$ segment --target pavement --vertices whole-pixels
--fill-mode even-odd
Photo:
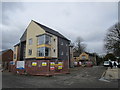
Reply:
[[[115,68],[115,67],[111,69],[109,66],[108,68],[103,74],[101,78],[103,78],[107,80],[116,80],[120,79],[120,68]]]
[[[51,77],[39,76],[28,76],[24,75],[14,74],[10,72],[2,72],[2,87],[5,88],[117,88],[119,87],[118,82],[119,81],[111,81],[107,82],[102,80],[99,80],[101,76],[107,69],[106,67],[100,66],[95,66],[91,67],[79,67],[71,68],[70,70],[70,74],[64,74],[56,75]]]

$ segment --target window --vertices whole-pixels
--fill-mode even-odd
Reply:
[[[57,39],[54,39],[54,43],[56,40]]]
[[[86,59],[86,56],[84,55],[83,54],[82,59]]]
[[[16,59],[16,54],[14,54],[14,59]]]
[[[14,52],[16,52],[16,47],[14,47]]]
[[[37,56],[39,57],[46,56],[50,56],[50,51],[51,49],[47,47],[39,47],[41,48],[37,48]]]
[[[63,55],[63,51],[62,50],[61,55]]]
[[[29,39],[29,45],[32,45],[32,39],[33,38]]]
[[[40,47],[42,48],[38,48],[37,51],[37,56],[41,56],[40,57],[44,56],[44,47]]]
[[[54,52],[55,54],[55,49],[53,50]]]
[[[44,44],[44,37],[45,39],[44,35],[42,35],[38,37],[38,45],[43,44]]]
[[[50,44],[51,41],[51,37],[49,35],[45,35],[45,44]]]
[[[32,55],[32,49],[29,49],[28,51],[28,55]]]
[[[45,56],[50,56],[50,48],[45,47]]]
[[[67,44],[66,45],[67,47]]]
[[[63,42],[61,42],[61,45],[63,45]]]
[[[44,35],[38,36],[38,45],[45,44],[50,44],[51,42],[51,36],[50,36],[46,34]]]
[[[66,52],[66,56],[68,56],[68,52]]]

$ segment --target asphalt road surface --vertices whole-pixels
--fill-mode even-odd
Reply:
[[[118,81],[112,81],[108,82],[102,81],[99,80],[101,76],[103,73],[107,68],[106,68],[102,66],[95,66],[93,67],[80,67],[72,68],[70,69],[71,73],[70,74],[66,74],[56,75],[51,77],[39,76],[29,76],[14,74],[10,72],[3,72],[2,75],[2,88],[118,88]]]

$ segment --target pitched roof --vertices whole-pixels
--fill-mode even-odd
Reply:
[[[94,56],[94,53],[84,52],[90,56]]]
[[[19,44],[21,43],[16,43],[18,44],[14,45],[14,47],[17,46],[21,45]]]
[[[73,57],[79,57],[80,54],[77,52],[73,52]]]
[[[83,52],[80,54],[77,52],[73,52],[73,56],[75,57],[79,57],[79,54],[80,56]],[[94,56],[94,53],[84,52],[85,53],[89,55],[90,56]]]
[[[37,22],[32,20],[34,22],[42,28],[47,32],[50,33],[59,37],[67,40],[69,41],[71,40],[69,40],[61,34],[58,32],[52,29],[41,24]]]
[[[0,51],[0,55],[1,55],[6,52],[12,49],[8,49],[6,50]]]
[[[34,22],[39,26],[45,30],[45,31],[49,33],[57,36],[66,40],[71,41],[68,39],[58,32],[48,27],[46,27],[46,26],[39,23],[33,20],[32,21]],[[27,28],[21,37],[20,40],[22,42],[26,41]]]
[[[26,40],[27,28],[21,37],[20,40],[21,42],[26,41]]]

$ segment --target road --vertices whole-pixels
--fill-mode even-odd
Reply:
[[[113,81],[107,82],[101,81],[99,80],[101,76],[103,73],[107,68],[106,68],[102,66],[96,66],[92,67],[79,67],[71,68],[70,71],[71,73],[70,74],[66,74],[56,75],[51,77],[39,76],[29,76],[14,74],[10,72],[3,72],[2,75],[2,87],[5,88],[118,88],[118,81]]]

